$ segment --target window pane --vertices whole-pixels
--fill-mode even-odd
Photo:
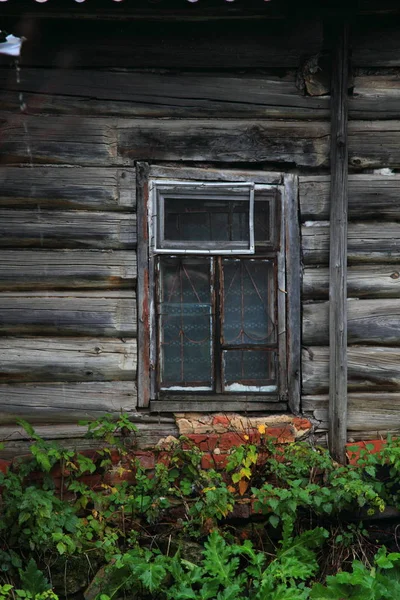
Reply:
[[[201,389],[212,389],[212,316],[211,263],[210,259],[176,258],[160,258],[160,301],[158,309],[159,319],[159,332],[161,363],[160,368],[160,378],[161,388],[182,388],[193,387]]]
[[[249,200],[231,200],[195,199],[190,198],[165,198],[164,211],[164,239],[172,241],[201,241],[205,242],[220,241],[238,241],[249,242]]]
[[[276,390],[276,355],[274,351],[233,350],[223,351],[224,387],[225,391],[237,392],[256,391],[272,392]]]
[[[274,261],[265,259],[223,259],[222,264],[223,294],[223,313],[222,322],[223,344],[228,345],[256,345],[275,344],[277,340],[276,331],[276,322]]]

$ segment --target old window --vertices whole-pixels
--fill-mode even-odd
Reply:
[[[145,192],[141,199],[146,206],[138,216],[138,235],[143,231],[145,241],[139,240],[139,269],[142,262],[147,276],[139,277],[139,400],[156,410],[209,410],[234,409],[261,410],[270,404],[284,409],[289,393],[288,370],[288,337],[286,333],[288,313],[286,236],[287,232],[285,213],[285,185],[267,183],[252,175],[229,181],[229,174],[225,172],[223,181],[208,181],[193,177],[202,174],[201,170],[191,169],[191,179],[186,179],[184,169],[180,178],[157,177],[157,169],[153,167],[146,175]],[[147,319],[147,329],[142,320]]]

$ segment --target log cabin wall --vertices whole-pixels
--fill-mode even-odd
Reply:
[[[349,100],[349,138],[348,280],[348,436],[350,440],[374,439],[399,430],[400,420],[400,177],[400,131],[399,127],[400,107],[400,24],[398,16],[375,17],[360,17],[352,22],[352,87]],[[303,349],[302,358],[303,380],[303,411],[317,419],[320,431],[326,431],[328,412],[329,358],[328,316],[329,206],[329,178],[322,176],[301,177],[300,192],[304,267],[303,286]]]
[[[0,112],[0,438],[12,438],[8,452],[21,452],[23,433],[14,426],[16,416],[33,421],[40,434],[84,447],[78,418],[93,418],[105,412],[128,411],[140,428],[142,445],[177,432],[172,415],[150,416],[136,409],[136,161],[178,167],[187,166],[242,168],[299,174],[303,254],[303,410],[319,421],[319,431],[326,431],[328,385],[329,90],[322,90],[322,97],[304,89],[304,70],[298,71],[306,59],[325,50],[323,18],[263,19],[262,13],[222,20],[221,13],[177,20],[173,18],[80,18],[70,12],[51,14],[43,8],[17,16],[10,14],[3,27],[26,37],[18,83],[14,66],[2,58]],[[365,17],[353,39],[355,65],[354,92],[350,103],[350,177],[349,278],[349,436],[376,437],[376,432],[400,427],[399,176],[373,174],[370,170],[388,167],[396,169],[400,162],[397,67],[400,66],[400,44],[396,45],[395,34],[381,38],[378,20]],[[399,65],[389,63],[396,46]]]

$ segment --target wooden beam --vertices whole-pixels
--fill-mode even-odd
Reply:
[[[331,112],[331,199],[330,222],[330,287],[329,291],[330,305],[329,315],[330,361],[329,427],[329,448],[335,459],[343,463],[346,459],[345,448],[347,431],[347,256],[348,149],[347,136],[348,112],[348,42],[349,34],[348,25],[343,23],[338,26],[336,46],[333,59]]]
[[[150,303],[149,274],[148,204],[149,200],[149,186],[148,182],[149,166],[147,163],[137,163],[137,229],[139,241],[137,252],[137,270],[138,317],[137,326],[138,346],[139,350],[138,355],[137,377],[138,393],[138,407],[148,407],[150,400],[150,318],[149,307]]]
[[[298,198],[298,177],[292,175],[285,178],[285,221],[286,233],[285,237],[287,269],[286,274],[287,310],[287,352],[288,362],[287,366],[288,388],[288,402],[290,410],[295,413],[300,412],[301,365],[301,267]]]

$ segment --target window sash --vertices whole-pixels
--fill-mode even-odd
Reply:
[[[246,254],[253,254],[255,250],[254,241],[254,184],[247,182],[239,183],[234,185],[226,183],[192,182],[168,182],[155,180],[151,182],[150,189],[152,199],[150,220],[151,226],[151,240],[154,254],[171,254],[171,253],[216,255],[237,253]],[[241,201],[248,202],[248,223],[249,229],[248,240],[232,240],[228,241],[208,240],[203,241],[189,240],[182,241],[176,240],[168,240],[165,236],[165,220],[166,210],[165,203],[170,199],[185,199],[214,202],[223,201],[227,203]]]
[[[252,259],[244,257],[225,258],[193,259],[175,256],[157,258],[157,329],[158,333],[157,356],[157,388],[160,394],[171,392],[179,392],[246,393],[277,393],[277,355],[278,351],[277,334],[277,310],[276,303],[277,275],[276,262],[273,257]],[[224,321],[225,317],[224,294],[224,268],[234,262],[238,264],[238,268],[243,272],[255,264],[265,267],[265,272],[261,273],[267,285],[268,298],[263,298],[264,290],[258,291],[256,282],[251,282],[262,303],[267,303],[267,309],[272,306],[272,315],[267,314],[267,319],[271,320],[273,328],[273,339],[256,340],[249,338],[239,343],[227,343],[224,339]],[[209,355],[211,380],[184,377],[191,369],[189,363],[198,357],[198,367],[204,360],[204,352],[206,340],[191,339],[186,329],[194,326],[190,322],[191,315],[197,311],[205,318],[209,307],[210,347]],[[266,369],[265,376],[261,376],[253,370],[235,381],[227,381],[225,375],[228,352],[230,361],[235,354],[242,353],[241,362],[253,352],[254,365],[264,352],[265,363]],[[206,306],[195,289],[195,281],[190,281],[184,265],[190,265],[195,263],[203,264],[209,261],[210,269],[210,303]],[[186,277],[189,288],[189,300],[193,300],[193,294],[198,296],[198,304],[187,302],[187,294],[177,294],[177,288],[183,284],[177,279]],[[182,375],[169,381],[165,369],[169,363],[171,370]],[[168,262],[177,265],[177,271],[173,279],[165,267]],[[241,280],[239,291],[242,297],[249,295]],[[165,278],[168,276],[171,281],[167,296]],[[171,328],[174,332],[174,342],[170,341]],[[198,329],[205,331],[200,319]],[[243,328],[243,321],[238,322],[237,327]],[[168,325],[168,318],[176,324]],[[177,302],[179,296],[182,303]],[[172,294],[174,302],[171,303]]]

